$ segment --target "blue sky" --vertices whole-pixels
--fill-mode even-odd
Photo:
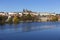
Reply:
[[[21,11],[24,9],[26,9],[39,12],[53,12],[60,13],[60,0],[0,0],[0,11],[8,12]]]

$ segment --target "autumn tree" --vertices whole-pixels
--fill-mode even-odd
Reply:
[[[58,17],[57,16],[53,16],[51,21],[58,21]]]
[[[19,20],[18,16],[14,16],[13,21],[13,23],[17,24],[18,22],[19,24]]]

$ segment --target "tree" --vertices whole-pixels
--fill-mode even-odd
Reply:
[[[57,16],[53,16],[51,21],[58,21],[58,17]]]
[[[6,21],[5,16],[0,15],[0,24],[5,24],[5,19]]]
[[[8,20],[8,24],[9,22],[11,25],[12,21],[12,18],[9,18]]]
[[[29,14],[27,14],[26,18],[27,16],[27,20],[32,20],[32,16]]]
[[[14,25],[15,24],[19,23],[19,19],[18,16],[14,16],[13,21]]]

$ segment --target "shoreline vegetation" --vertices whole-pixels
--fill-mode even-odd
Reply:
[[[44,15],[42,16],[38,14],[37,16],[35,15],[31,15],[31,12],[33,11],[27,11],[23,10],[22,15],[21,17],[19,14],[14,14],[13,16],[9,15],[9,16],[4,15],[0,15],[0,24],[6,24],[4,23],[13,24],[11,23],[17,24],[21,22],[50,22],[48,21],[54,22],[59,21],[59,16],[55,15]],[[24,13],[28,13],[29,14],[24,14]]]

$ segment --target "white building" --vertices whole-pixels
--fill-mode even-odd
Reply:
[[[7,14],[12,16],[19,13],[16,12],[10,12]]]
[[[38,13],[36,12],[32,12],[29,14],[38,16]]]
[[[20,18],[22,16],[22,12],[19,12]]]
[[[17,12],[10,12],[7,14],[17,14]]]
[[[6,15],[6,13],[4,12],[0,12],[0,15]]]
[[[47,16],[45,15],[51,15],[55,16],[56,14],[55,13],[43,12],[39,12],[39,13],[41,16],[43,15]]]

